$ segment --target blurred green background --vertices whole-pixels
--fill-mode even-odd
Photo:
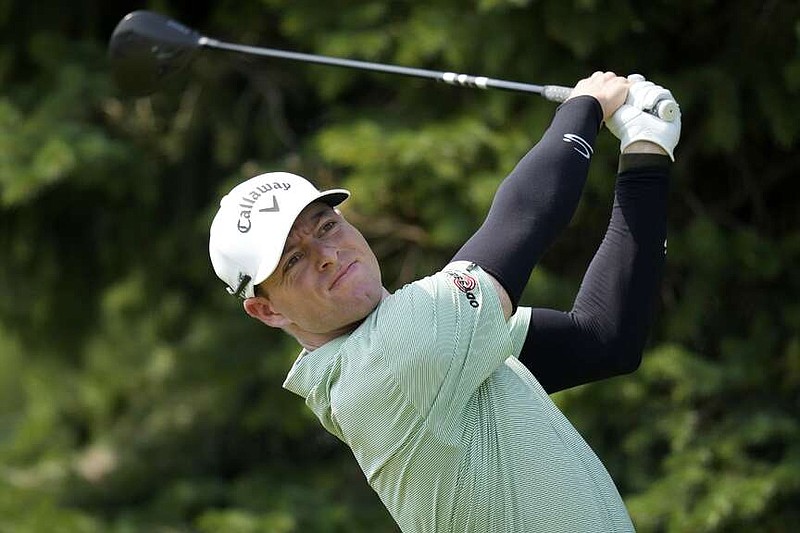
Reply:
[[[354,192],[344,211],[364,232],[383,262],[385,282],[392,290],[441,266],[480,223],[498,183],[545,129],[556,106],[538,97],[450,87],[422,80],[212,52],[200,56],[189,72],[151,98],[127,99],[111,83],[105,47],[115,24],[132,9],[157,9],[213,37],[237,42],[537,83],[570,84],[598,69],[642,73],[672,90],[682,106],[684,127],[671,187],[668,266],[659,301],[659,315],[641,368],[635,374],[561,393],[555,398],[609,467],[641,532],[789,532],[800,524],[800,218],[795,193],[800,175],[800,5],[797,1],[433,0],[415,2],[278,0],[198,2],[0,1],[0,522],[0,532],[390,532],[396,529],[346,448],[322,429],[300,400],[280,386],[299,348],[294,341],[248,318],[215,277],[207,257],[207,229],[219,196],[237,181],[261,171],[282,169],[301,173],[324,187],[345,186]],[[524,294],[523,304],[568,308],[607,222],[619,144],[604,131],[579,210],[562,239],[546,255]]]

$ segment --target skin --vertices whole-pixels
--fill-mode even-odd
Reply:
[[[311,351],[331,340],[355,330],[389,293],[382,285],[380,268],[376,257],[363,235],[336,210],[323,203],[315,202],[306,207],[297,218],[290,233],[280,262],[274,273],[258,286],[257,296],[244,300],[244,309],[251,316],[271,327],[279,328],[295,337],[304,348]],[[591,76],[578,82],[569,98],[588,95],[598,99],[606,122],[624,102],[631,82],[610,72],[596,72]],[[654,143],[639,141],[625,148],[625,153],[667,153]],[[492,277],[506,320],[513,314],[511,300],[500,283]]]
[[[249,315],[272,327],[280,328],[292,335],[308,350],[312,350],[337,337],[353,330],[368,316],[388,293],[382,285],[380,268],[376,257],[362,234],[337,211],[324,203],[314,202],[301,212],[291,230],[278,267],[258,288],[258,296],[244,300],[244,308]]]

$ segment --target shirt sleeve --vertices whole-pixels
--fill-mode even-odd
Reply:
[[[504,319],[500,302],[490,277],[477,265],[464,261],[452,263],[436,274],[408,285],[390,297],[392,301],[390,306],[382,306],[378,329],[382,334],[387,362],[401,388],[424,417],[441,423],[457,415],[481,384],[508,358],[517,356],[523,344],[530,317],[530,310],[524,307],[508,321]]]
[[[567,312],[549,309],[534,309],[527,338],[519,358],[549,393],[631,372],[638,368],[651,326],[654,320],[659,289],[666,262],[667,214],[671,162],[668,156],[653,154],[621,154],[611,217],[605,235],[588,267],[571,310]]]

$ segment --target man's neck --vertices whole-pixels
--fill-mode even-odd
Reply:
[[[344,335],[348,335],[360,326],[369,315],[359,320],[332,331],[323,333],[314,333],[290,327],[286,328],[287,333],[293,336],[304,349],[310,352],[339,337]],[[381,301],[391,294],[383,287],[383,292],[381,297]],[[370,314],[375,310],[373,309]]]

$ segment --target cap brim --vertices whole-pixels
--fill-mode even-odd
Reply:
[[[306,206],[315,201],[321,201],[333,207],[337,206],[350,197],[350,191],[343,189],[331,189],[323,192],[315,199],[310,202]]]

